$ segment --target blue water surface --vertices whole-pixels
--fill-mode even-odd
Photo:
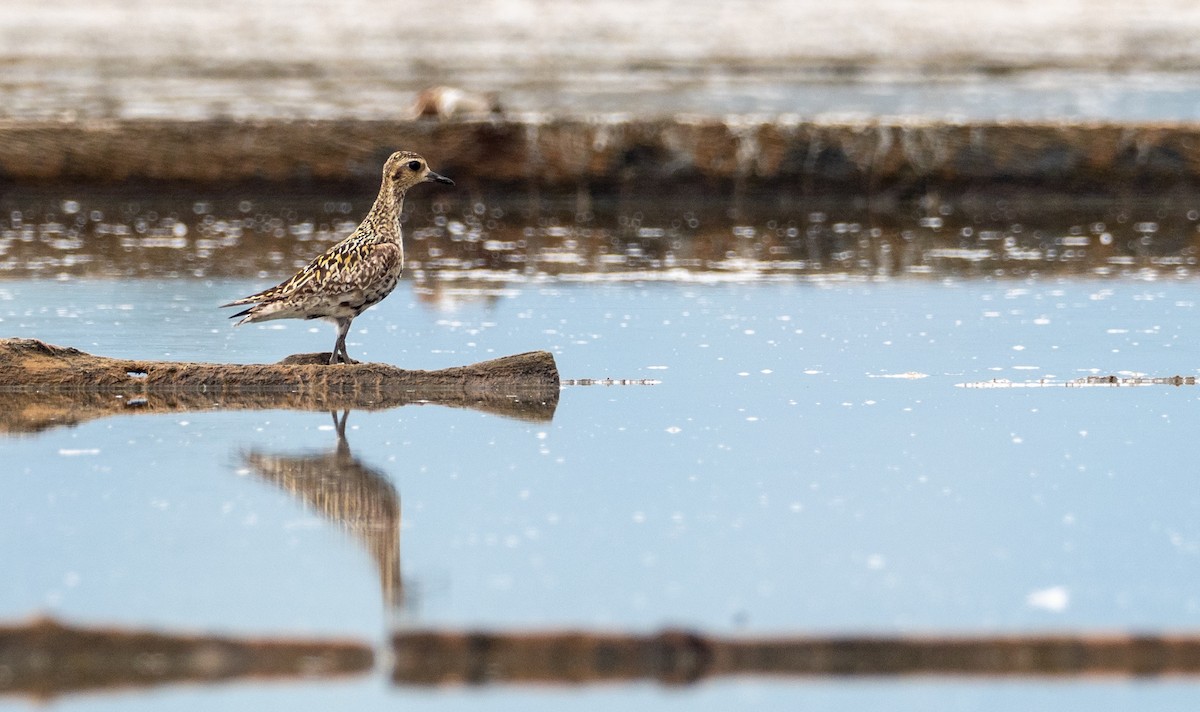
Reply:
[[[678,625],[717,635],[1188,631],[1200,628],[1200,527],[1191,451],[1200,416],[1197,387],[978,387],[1002,379],[1025,385],[1103,375],[1193,376],[1199,286],[1194,280],[1020,280],[846,280],[710,283],[688,281],[515,283],[501,298],[425,306],[406,287],[356,321],[348,345],[353,357],[417,368],[439,368],[532,349],[554,352],[563,379],[655,379],[656,385],[566,386],[549,423],[431,405],[349,413],[347,440],[354,459],[393,484],[401,502],[401,559],[406,605],[400,613],[386,611],[374,562],[359,541],[245,464],[248,450],[295,456],[332,451],[337,441],[328,413],[281,410],[132,414],[1,439],[0,557],[9,573],[0,591],[0,617],[16,621],[41,612],[76,623],[241,634],[314,634],[383,642],[390,627],[533,629],[570,627],[645,632]],[[651,683],[591,688],[395,689],[382,676],[327,683],[220,686],[67,698],[60,708],[297,709],[421,707],[435,709],[685,708],[946,709],[1191,709],[1194,682],[712,680],[679,690]],[[253,363],[332,347],[333,328],[323,323],[282,321],[233,329],[215,305],[267,285],[257,281],[31,281],[0,282],[0,331],[111,356]]]

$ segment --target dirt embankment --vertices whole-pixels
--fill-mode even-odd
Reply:
[[[212,186],[243,182],[294,183],[345,180],[375,185],[382,160],[398,146],[418,150],[467,189],[592,188],[637,188],[643,192],[682,184],[813,192],[878,192],[907,188],[959,190],[992,186],[1045,186],[1057,189],[1118,190],[1200,182],[1200,127],[1188,123],[996,122],[957,124],[933,121],[866,120],[842,122],[716,118],[552,120],[534,117],[441,121],[338,120],[291,122],[139,120],[0,123],[0,182],[176,182]]]

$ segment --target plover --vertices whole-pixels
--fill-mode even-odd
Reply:
[[[436,118],[443,121],[460,117],[484,117],[489,115],[502,113],[503,109],[496,93],[479,93],[467,91],[456,87],[436,86],[424,89],[418,94],[410,111],[412,118]]]
[[[230,317],[241,318],[237,325],[283,318],[328,319],[337,325],[337,337],[329,363],[353,363],[346,350],[345,339],[354,318],[389,295],[397,285],[403,269],[404,259],[400,216],[406,191],[418,183],[433,182],[453,185],[453,181],[430,170],[424,158],[413,152],[399,151],[392,154],[384,164],[381,188],[372,208],[353,233],[314,259],[294,276],[274,287],[220,306],[254,305]]]

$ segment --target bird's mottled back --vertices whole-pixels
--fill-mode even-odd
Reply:
[[[354,317],[389,295],[399,281],[404,262],[400,216],[406,191],[421,182],[438,182],[452,185],[453,181],[431,171],[421,155],[406,151],[396,151],[384,164],[380,191],[370,211],[353,233],[313,260],[295,275],[274,287],[224,305],[254,305],[234,315],[241,318],[238,324],[284,318],[325,318],[334,320],[338,326],[338,337],[330,362],[351,362],[345,350],[345,336]]]

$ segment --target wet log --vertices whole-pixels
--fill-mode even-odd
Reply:
[[[258,639],[172,634],[111,628],[84,628],[64,625],[49,619],[39,619],[28,624],[0,626],[0,694],[17,694],[46,699],[68,693],[129,688],[143,688],[175,683],[207,683],[245,679],[317,679],[370,673],[375,661],[371,647],[359,642],[338,640]]]
[[[410,404],[432,404],[479,409],[500,415],[542,422],[551,419],[559,399],[560,379],[553,356],[549,352],[535,351],[442,370],[408,370],[377,363],[327,365],[328,353],[295,355],[277,364],[223,364],[149,361],[106,358],[30,339],[2,339],[0,349],[0,432],[32,432],[110,415],[220,409],[292,409],[313,410],[384,409]]]
[[[403,631],[393,635],[393,682],[403,685],[485,684],[577,684],[653,680],[676,685],[718,676],[749,675],[792,678],[823,676],[1083,677],[1172,676],[1200,676],[1200,635],[1027,635],[963,637],[809,637],[766,639],[725,639],[672,630],[649,636],[566,631],[534,633]]]
[[[327,365],[329,353],[294,355],[277,364],[220,364],[119,359],[91,355],[74,348],[54,346],[35,339],[0,339],[0,388],[13,389],[102,390],[132,392],[179,389],[204,390],[211,392],[278,389],[302,392],[369,393],[405,392],[410,394],[433,393],[447,389],[459,389],[468,394],[527,389],[558,390],[560,380],[552,354],[542,351],[529,352],[468,365],[430,371],[401,369],[387,364],[369,363]]]

